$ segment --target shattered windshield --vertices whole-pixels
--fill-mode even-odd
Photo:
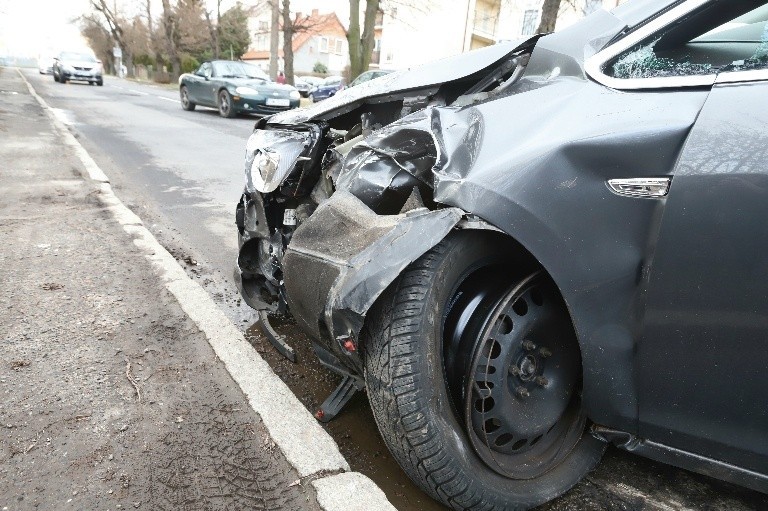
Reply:
[[[621,54],[607,66],[607,73],[615,78],[629,79],[705,75],[714,74],[722,70],[737,71],[768,67],[768,3],[731,19],[712,28],[717,11],[698,16],[694,14],[691,18]]]

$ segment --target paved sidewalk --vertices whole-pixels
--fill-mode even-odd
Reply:
[[[82,178],[83,163],[62,140],[15,70],[0,67],[0,268],[0,428],[0,509],[142,509],[153,510],[262,509],[313,510],[333,508],[333,497],[360,484],[359,474],[301,474],[289,462],[241,390],[202,333],[158,277],[141,246],[119,226],[101,196],[104,187]]]

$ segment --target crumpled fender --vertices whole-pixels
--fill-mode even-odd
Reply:
[[[284,281],[290,309],[303,328],[337,353],[351,355],[340,346],[350,338],[355,342],[359,335],[366,313],[376,300],[407,266],[441,241],[464,216],[464,212],[457,207],[432,211],[422,208],[396,215],[378,215],[351,193],[338,190],[333,196],[319,206],[315,213],[296,230],[284,256]],[[354,366],[359,367],[359,359],[353,354]]]

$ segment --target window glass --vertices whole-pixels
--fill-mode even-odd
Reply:
[[[197,75],[202,76],[210,76],[210,70],[211,68],[209,63],[203,63],[200,67],[196,72]]]
[[[96,58],[92,55],[86,53],[74,52],[62,52],[60,56],[60,60],[80,61],[87,62],[96,62]]]
[[[323,82],[322,83],[323,86],[336,85],[342,82],[343,78],[339,76],[331,76],[326,78],[325,78]]]
[[[590,14],[601,8],[603,3],[602,0],[585,0],[583,9],[583,13],[585,16]]]
[[[532,35],[535,33],[539,16],[539,11],[535,9],[524,10],[524,13],[521,31],[521,35]]]
[[[724,70],[742,70],[768,67],[768,2],[754,9],[756,2],[744,2],[744,4],[720,2],[713,7],[696,13],[664,32],[659,33],[620,55],[607,65],[606,73],[614,77],[628,79],[704,75],[712,74]]]
[[[213,68],[216,76],[223,78],[250,78],[267,80],[266,74],[256,66],[242,62],[228,61],[213,62]]]

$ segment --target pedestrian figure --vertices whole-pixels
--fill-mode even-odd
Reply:
[[[281,71],[280,70],[276,79],[276,82],[281,84],[285,84],[286,82],[285,76],[283,72]]]

